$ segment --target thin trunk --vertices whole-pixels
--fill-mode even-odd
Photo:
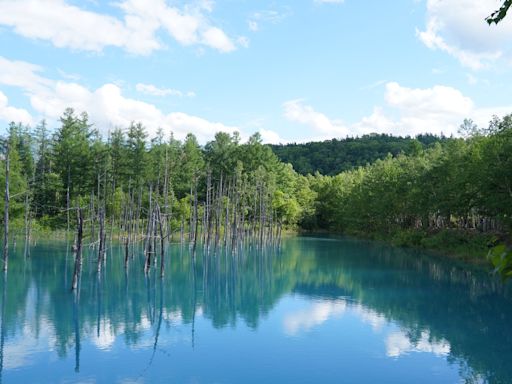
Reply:
[[[104,226],[105,214],[103,210],[100,210],[99,215],[99,240],[98,259],[97,270],[99,274],[101,271],[105,249],[105,233]]]
[[[218,248],[220,239],[220,230],[221,216],[222,212],[221,208],[223,192],[223,173],[221,172],[217,196],[216,206],[215,233],[215,250]]]
[[[168,176],[168,150],[166,146],[165,151],[165,157],[164,178],[164,186],[163,190],[164,198],[164,215],[166,226],[166,233],[167,237],[170,237],[169,224],[169,216],[168,211],[169,213],[168,184],[169,183]]]
[[[137,236],[139,235],[140,223],[140,219],[142,200],[142,187],[139,188],[138,201],[138,205],[136,213],[136,219],[134,235],[133,237],[133,241],[135,241]]]
[[[67,172],[67,182],[66,197],[66,201],[67,221],[67,235],[69,234],[70,226],[70,179],[71,181],[70,172],[70,165],[68,165]]]
[[[157,218],[159,230],[160,238],[160,257],[161,255],[160,264],[160,277],[164,277],[165,263],[165,259],[164,261],[165,253],[165,241],[163,229],[163,224],[160,209],[158,205],[156,206],[157,212]]]
[[[198,204],[197,183],[197,177],[195,181],[194,196],[194,226],[195,224],[193,243],[193,252],[195,252],[197,243],[197,239],[198,221]]]
[[[71,290],[77,290],[79,283],[81,273],[82,261],[82,250],[83,228],[83,220],[82,209],[78,207],[77,212],[77,237],[76,246],[75,253],[76,251],[75,261],[75,265],[72,283]]]
[[[184,242],[184,217],[182,213],[181,217],[180,232],[180,242],[182,246]]]
[[[29,244],[29,230],[30,232],[29,225],[29,197],[28,190],[25,196],[25,213],[24,217],[25,235],[25,243],[24,256],[26,257],[28,256]]]
[[[147,232],[147,239],[145,251],[145,260],[144,271],[146,274],[150,271],[151,264],[152,244],[150,238],[153,232],[153,227],[154,219],[153,221],[154,212],[150,212],[150,218],[148,219]]]
[[[94,190],[91,191],[90,200],[89,213],[90,217],[91,227],[91,243],[95,235],[95,216],[94,195]]]
[[[225,210],[224,232],[223,237],[223,243],[224,249],[227,245],[227,240],[229,232],[229,204],[231,200],[231,192],[232,185],[231,187],[231,182],[230,180],[227,191],[227,196]]]
[[[3,270],[7,272],[8,266],[8,247],[9,225],[9,175],[10,169],[9,148],[9,144],[7,144],[6,153],[6,157],[5,161],[6,165],[5,172],[5,190],[4,221],[4,233],[3,256]]]
[[[189,222],[189,240],[188,238],[189,243],[191,243],[193,238],[192,227],[193,229],[193,215],[192,213],[194,210],[193,184],[191,182],[190,189],[190,195],[191,203],[190,201],[191,208],[190,213],[191,211]]]

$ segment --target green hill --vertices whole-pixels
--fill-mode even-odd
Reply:
[[[310,142],[301,144],[271,145],[272,149],[282,162],[291,163],[296,171],[302,174],[313,174],[317,171],[324,175],[335,175],[341,172],[385,158],[389,153],[396,157],[399,153],[412,154],[421,147],[425,148],[431,146],[435,143],[450,140],[449,138],[436,136],[430,134],[420,135],[415,138],[388,135],[384,134],[373,134],[360,137],[328,140],[321,142]]]

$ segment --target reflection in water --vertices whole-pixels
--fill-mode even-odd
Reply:
[[[6,302],[7,280],[7,271],[4,271],[3,275],[2,288],[2,295],[1,314],[0,312],[1,317],[0,322],[1,320],[0,331],[0,381],[2,381],[3,375],[2,375],[4,367],[4,359],[5,337],[5,314]]]
[[[450,354],[450,344],[445,340],[432,340],[428,331],[424,331],[422,332],[419,340],[412,340],[407,334],[402,331],[397,331],[388,335],[386,339],[386,355],[392,357],[398,357],[401,355],[407,354],[411,352],[421,352],[432,353],[439,356],[444,356]]]
[[[295,335],[303,331],[307,331],[316,326],[320,325],[332,317],[337,317],[346,311],[347,305],[344,300],[337,300],[335,301],[329,301],[312,304],[309,308],[303,309],[288,315],[284,318],[284,328],[286,333],[290,335]]]
[[[386,319],[380,314],[372,310],[357,302],[353,302],[344,298],[333,300],[327,300],[317,301],[305,308],[286,315],[283,322],[285,333],[292,336],[309,330],[324,323],[326,321],[333,318],[338,318],[347,312],[351,315],[356,316],[363,323],[369,324],[375,332],[380,331],[383,325],[387,323]]]
[[[509,290],[479,271],[474,271],[420,254],[352,240],[327,241],[309,238],[292,238],[284,241],[281,251],[204,254],[199,252],[193,258],[186,248],[172,246],[169,250],[165,277],[161,279],[153,273],[144,278],[142,257],[131,260],[129,269],[124,269],[123,248],[112,247],[100,277],[96,274],[94,251],[85,252],[80,292],[74,295],[62,281],[72,274],[72,262],[64,244],[50,245],[40,244],[31,251],[31,258],[23,259],[23,250],[13,255],[9,272],[9,282],[4,275],[2,281],[0,375],[21,382],[38,382],[40,373],[49,364],[53,366],[50,381],[75,380],[103,382],[140,381],[148,377],[153,381],[190,381],[193,376],[200,382],[237,382],[245,373],[240,366],[239,374],[230,366],[230,373],[206,363],[216,356],[247,348],[253,359],[265,361],[265,353],[254,355],[262,340],[267,344],[266,352],[278,350],[276,342],[291,348],[285,352],[291,368],[296,370],[303,351],[292,343],[299,343],[305,352],[314,347],[307,338],[295,338],[313,333],[322,341],[322,336],[345,334],[357,338],[343,349],[371,345],[360,363],[371,364],[371,356],[377,355],[393,359],[433,357],[443,360],[447,376],[455,366],[456,375],[466,381],[497,383],[512,381],[512,368],[508,362],[512,355],[512,304]],[[332,343],[327,351],[335,362],[343,347]],[[280,381],[290,380],[294,373],[281,367]],[[192,362],[203,354],[211,356],[199,366]],[[104,364],[113,372],[99,374],[97,367]],[[69,375],[70,359],[74,360],[75,377]],[[279,336],[273,331],[265,337],[266,327],[283,332]],[[405,367],[398,377],[409,377]],[[232,340],[228,338],[227,330],[237,335]],[[119,374],[119,366],[126,366],[125,374]],[[335,376],[323,378],[324,382],[334,381]],[[263,375],[260,380],[277,378]],[[307,364],[322,364],[313,360]],[[135,248],[134,255],[142,254]]]

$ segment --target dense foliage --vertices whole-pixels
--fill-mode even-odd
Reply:
[[[422,149],[432,146],[434,143],[448,141],[446,137],[439,137],[429,134],[419,135],[415,138],[407,137],[399,137],[383,134],[373,134],[355,138],[335,139],[319,142],[311,142],[299,144],[272,145],[273,152],[284,162],[291,163],[296,171],[303,175],[312,174],[318,172],[323,175],[333,176],[345,171],[372,163],[379,159],[383,159],[389,154],[396,156],[400,154],[413,154]]]
[[[317,195],[315,219],[306,224],[343,232],[378,235],[395,239],[398,243],[430,246],[436,235],[446,242],[468,244],[476,234],[488,234],[487,240],[507,241],[512,224],[512,116],[501,119],[495,118],[487,129],[481,130],[466,122],[471,129],[467,138],[453,139],[419,151],[414,155],[389,156],[372,164],[331,177],[321,176],[309,176],[310,184]],[[507,259],[501,251],[495,261]]]
[[[134,122],[127,129],[115,128],[105,140],[89,122],[87,114],[78,115],[70,108],[62,115],[60,127],[51,135],[44,121],[33,130],[15,123],[10,125],[6,142],[9,146],[10,164],[10,188],[11,200],[10,215],[16,227],[21,228],[27,212],[43,227],[64,228],[70,220],[74,226],[73,207],[87,207],[90,219],[94,217],[103,206],[109,219],[121,222],[124,208],[129,204],[135,206],[137,218],[146,216],[150,199],[158,201],[172,219],[174,230],[183,223],[190,223],[193,207],[197,206],[196,219],[201,220],[208,198],[211,206],[218,196],[217,217],[229,208],[226,199],[236,197],[245,217],[271,216],[284,225],[293,225],[305,215],[313,200],[307,180],[295,172],[292,167],[279,161],[269,147],[262,144],[259,134],[253,134],[246,143],[241,143],[238,134],[217,133],[214,140],[201,147],[193,134],[189,134],[182,143],[171,135],[167,139],[161,129],[155,137],[149,138],[144,125]],[[0,172],[0,184],[4,186],[5,164]],[[261,206],[256,207],[256,199]]]

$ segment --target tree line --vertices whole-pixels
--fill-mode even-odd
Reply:
[[[132,240],[150,236],[171,238],[178,233],[181,240],[195,244],[201,240],[213,246],[232,244],[247,235],[262,242],[279,238],[283,226],[295,225],[312,205],[313,198],[304,177],[297,174],[292,167],[279,161],[270,148],[263,144],[258,132],[242,143],[239,134],[217,133],[212,141],[201,147],[192,132],[182,141],[175,139],[171,132],[168,138],[160,128],[154,137],[149,138],[146,128],[140,123],[133,123],[128,127],[115,129],[104,138],[91,123],[86,113],[79,114],[68,108],[60,118],[60,126],[52,133],[43,120],[35,129],[19,124],[11,123],[3,143],[6,149],[3,163],[9,159],[10,218],[14,228],[31,227],[74,230],[77,216],[76,209],[81,208],[87,232],[83,234],[101,242],[107,232],[111,237],[117,233]],[[0,172],[2,186],[6,179],[6,166]],[[159,223],[164,223],[163,235],[157,234]]]
[[[463,137],[436,143],[431,147],[425,149],[418,145],[414,153],[386,157],[366,166],[344,172],[332,177],[317,175],[308,177],[312,190],[317,193],[315,215],[312,221],[304,224],[313,227],[317,226],[345,233],[367,234],[393,239],[399,244],[433,247],[437,245],[444,251],[447,247],[460,248],[467,253],[469,247],[475,246],[480,254],[485,255],[487,244],[499,243],[500,247],[494,248],[493,261],[498,270],[510,274],[510,232],[512,225],[512,114],[501,118],[494,117],[487,128],[479,128],[468,119],[461,127]],[[472,243],[473,239],[481,242]]]

